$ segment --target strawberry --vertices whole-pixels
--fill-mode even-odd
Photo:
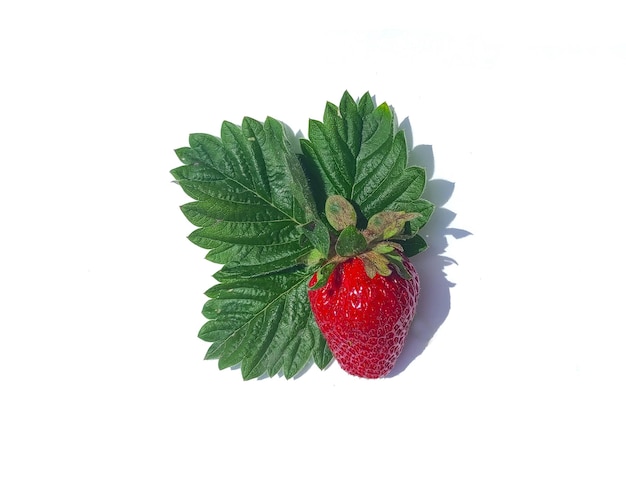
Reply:
[[[310,279],[308,295],[314,317],[331,351],[341,367],[350,374],[366,378],[377,378],[387,375],[393,367],[403,347],[411,323],[416,311],[419,293],[419,278],[415,269],[403,252],[402,246],[396,240],[403,238],[406,223],[415,218],[417,214],[390,211],[377,214],[372,217],[364,230],[358,230],[356,211],[350,202],[341,196],[333,195],[326,202],[325,211],[328,222],[338,233],[335,238],[334,253]]]
[[[222,267],[212,277],[218,282],[205,291],[208,298],[202,311],[206,321],[197,335],[211,344],[204,358],[218,360],[218,368],[239,367],[244,380],[281,374],[289,380],[305,369],[311,360],[322,370],[336,357],[346,372],[367,378],[377,378],[389,373],[401,351],[416,308],[419,289],[418,275],[408,259],[426,249],[428,243],[417,233],[428,222],[435,205],[421,197],[428,179],[425,168],[408,163],[408,150],[404,131],[399,129],[392,108],[386,103],[377,104],[368,92],[356,100],[345,91],[338,106],[327,101],[322,120],[309,120],[308,138],[300,138],[297,145],[283,123],[269,116],[262,122],[246,116],[240,125],[223,121],[219,136],[195,132],[189,136],[189,145],[175,151],[182,165],[172,170],[175,181],[193,200],[180,207],[186,217],[195,227],[188,239],[207,251],[206,258]]]
[[[367,275],[363,260],[357,256],[335,266],[324,287],[309,290],[309,298],[316,321],[332,352],[342,369],[351,374],[365,378],[379,378],[388,374],[393,367],[404,345],[406,336],[416,310],[419,292],[419,280],[417,272],[409,260],[403,257],[403,263],[411,278],[403,279],[395,269],[388,277],[377,274],[372,278]],[[314,275],[309,283],[310,287],[315,287],[318,275]]]

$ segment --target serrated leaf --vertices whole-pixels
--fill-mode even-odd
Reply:
[[[359,113],[363,116],[368,114],[372,112],[375,108],[375,104],[369,92],[367,92],[358,100],[358,109]],[[342,107],[345,101],[353,100],[351,97],[346,91],[342,97],[341,103]]]
[[[267,374],[273,376],[281,371],[287,379],[293,377],[312,359],[322,369],[332,360],[332,355],[312,316],[307,296],[307,283],[310,276],[302,270],[305,257],[314,251],[327,257],[330,246],[330,234],[320,219],[306,177],[299,160],[286,138],[282,124],[270,117],[263,123],[246,117],[240,127],[228,122],[223,123],[220,138],[205,134],[190,134],[189,146],[176,150],[176,154],[185,165],[172,170],[175,180],[194,201],[183,205],[182,211],[190,222],[199,227],[188,236],[192,242],[208,250],[207,258],[224,266],[214,276],[220,283],[206,292],[210,299],[202,310],[207,319],[199,334],[201,338],[212,343],[205,357],[218,359],[221,368],[240,364],[244,380]]]
[[[338,107],[328,102],[322,121],[311,120],[309,126],[309,139],[302,139],[301,143],[305,164],[316,189],[314,191],[318,207],[331,195],[340,195],[356,205],[365,220],[377,213],[385,211],[400,211],[421,213],[420,217],[410,223],[411,233],[415,232],[426,223],[432,212],[432,204],[420,198],[426,182],[426,174],[422,167],[408,166],[408,152],[404,132],[395,128],[393,112],[386,103],[375,106],[370,95],[366,94],[356,103],[346,91]]]
[[[266,245],[252,245],[223,243],[209,239],[203,235],[204,229],[200,228],[189,234],[189,239],[198,246],[209,250],[206,257],[213,262],[224,265],[223,269],[231,268],[242,270],[242,276],[248,276],[242,268],[250,266],[267,265],[267,272],[289,267],[291,263],[300,262],[302,257],[310,251],[310,247],[303,246],[299,239],[280,244]],[[272,256],[271,260],[267,256]]]
[[[323,247],[323,236],[319,230],[315,237],[302,243],[300,226],[316,221],[321,231],[327,231],[317,217],[314,200],[297,157],[288,143],[282,124],[270,117],[263,123],[245,117],[240,127],[228,122],[222,124],[221,138],[205,134],[190,134],[190,146],[176,150],[176,155],[187,164],[171,171],[171,173],[186,193],[197,201],[183,205],[183,212],[190,222],[199,228],[190,235],[191,241],[210,251],[206,257],[217,262],[229,263],[232,269],[224,271],[232,276],[237,268],[243,271],[241,276],[248,276],[252,273],[268,273],[292,266],[316,244]],[[254,248],[262,248],[263,253],[250,251]]]
[[[204,229],[204,236],[221,242],[266,245],[274,243],[281,243],[299,238],[299,234],[293,220],[267,206],[259,205],[248,205],[234,206],[223,200],[216,204],[205,200],[186,204],[182,206],[182,211],[191,223]]]
[[[400,235],[403,233],[406,223],[416,218],[419,214],[411,213],[388,211],[384,211],[375,214],[369,219],[366,231],[369,240],[387,240]]]
[[[259,277],[219,284],[208,290],[206,294],[210,298],[205,305],[203,312],[208,320],[198,335],[204,340],[212,343],[206,355],[206,359],[218,359],[220,369],[240,364],[244,379],[251,379],[266,374],[273,376],[282,369],[286,378],[296,375],[313,356],[315,363],[323,369],[330,361],[328,349],[314,320],[307,298],[307,285],[310,275],[302,272]]]
[[[328,229],[320,220],[314,220],[298,228],[302,234],[324,257],[328,257],[330,249],[331,239]]]

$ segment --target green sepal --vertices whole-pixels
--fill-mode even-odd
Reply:
[[[369,220],[366,230],[366,234],[369,241],[383,240],[387,240],[401,235],[404,231],[406,223],[416,218],[419,214],[413,213],[387,211],[383,211],[372,216]]]
[[[411,275],[406,268],[403,259],[399,254],[395,253],[386,254],[387,259],[389,260],[391,264],[396,270],[399,275],[403,278],[407,280],[411,278]]]
[[[428,248],[427,242],[419,235],[415,235],[409,239],[402,242],[402,246],[406,257],[411,257],[416,255],[424,251]]]
[[[392,272],[389,266],[389,261],[386,256],[373,251],[369,251],[359,256],[363,263],[367,276],[372,279],[377,275],[385,276],[389,276]]]
[[[337,262],[329,262],[320,268],[316,273],[316,283],[308,288],[311,290],[316,290],[324,287],[327,283],[332,273],[337,266]]]
[[[335,230],[341,231],[350,226],[356,226],[357,222],[357,215],[355,210],[351,203],[340,195],[332,195],[326,200],[325,207],[325,214],[328,221]]]
[[[314,249],[307,253],[302,260],[302,262],[306,267],[310,267],[320,263],[320,262],[324,260],[327,256],[323,255],[318,249]]]
[[[366,239],[360,231],[354,226],[347,226],[339,235],[335,247],[336,252],[339,256],[346,257],[355,256],[365,251],[368,244]]]
[[[395,242],[388,241],[384,241],[375,245],[372,249],[374,251],[381,254],[388,254],[395,251],[403,252],[403,247],[399,243]]]

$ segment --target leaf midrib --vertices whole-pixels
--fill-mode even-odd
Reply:
[[[289,294],[295,289],[305,282],[309,279],[309,275],[304,275],[301,280],[299,280],[291,287],[280,294],[274,299],[266,304],[262,309],[256,312],[243,324],[238,328],[232,331],[230,335],[224,341],[224,342],[245,329],[257,318],[262,315],[272,306]],[[316,271],[314,270],[312,274]]]
[[[248,186],[235,178],[226,174],[223,174],[225,178],[231,181],[240,186],[245,190],[252,194],[264,202],[269,206],[285,216],[288,220],[293,222],[298,225],[304,224],[308,221],[301,222],[294,218],[293,215],[289,214],[266,198],[252,189]],[[292,198],[292,204],[293,202],[293,196]]]

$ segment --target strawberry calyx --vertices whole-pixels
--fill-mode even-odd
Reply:
[[[394,270],[404,279],[412,278],[404,264],[404,249],[397,240],[405,240],[413,236],[406,232],[407,223],[421,214],[401,211],[384,211],[373,215],[367,222],[367,226],[363,229],[357,228],[357,213],[353,205],[341,195],[331,195],[325,202],[325,218],[334,231],[331,235],[330,254],[326,260],[319,251],[314,250],[307,257],[307,264],[320,266],[315,273],[316,281],[309,289],[314,290],[324,286],[337,265],[355,257],[362,260],[368,278],[373,278],[377,275],[390,276]]]

